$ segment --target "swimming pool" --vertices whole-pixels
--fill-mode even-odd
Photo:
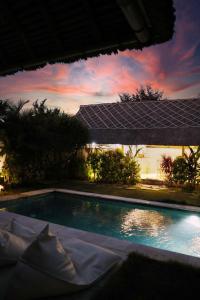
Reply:
[[[196,213],[185,211],[130,203],[89,197],[64,193],[52,193],[28,198],[15,201],[11,201],[0,203],[0,209],[51,222],[70,227],[114,237],[119,239],[123,239],[132,242],[194,256],[200,257],[200,213]]]

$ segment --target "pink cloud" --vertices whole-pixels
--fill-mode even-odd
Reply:
[[[195,45],[190,48],[181,55],[183,56],[180,56],[179,60],[180,62],[187,61],[193,58],[194,55],[198,45],[199,44]]]
[[[149,49],[145,49],[142,51],[127,51],[129,50],[120,53],[121,56],[126,56],[124,57],[132,58],[135,62],[140,64],[145,72],[152,74],[159,73],[160,71],[160,61],[159,54],[155,52],[156,51],[152,48],[147,48]]]
[[[192,87],[196,86],[200,84],[199,80],[195,80],[197,81],[194,81],[190,83],[184,83],[180,84],[180,83],[176,85],[175,84],[173,88],[172,86],[172,91],[175,92],[177,92],[185,90]]]
[[[55,71],[53,75],[53,80],[65,80],[67,77],[68,79],[68,77],[70,73],[70,69],[69,65],[65,64],[58,64],[60,65],[55,65]]]

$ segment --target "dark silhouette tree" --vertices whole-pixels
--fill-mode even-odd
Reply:
[[[46,104],[46,100],[40,102],[36,101],[30,109],[23,108],[27,102],[20,102],[16,105],[9,102],[8,105],[9,108],[4,115],[4,121],[2,124],[1,138],[2,144],[1,154],[5,154],[6,158],[4,166],[4,174],[7,179],[8,183],[30,183],[41,182],[47,179],[59,179],[67,176],[67,169],[71,156],[88,142],[88,130],[73,116],[68,115],[57,108],[48,108]]]
[[[140,88],[136,89],[135,93],[129,94],[130,93],[125,93],[119,94],[120,101],[123,102],[132,102],[149,101],[155,101],[162,100],[163,98],[163,91],[161,91],[157,89],[153,89],[151,85],[147,85],[145,86],[141,85]]]
[[[9,105],[8,100],[0,100],[0,130],[2,127],[2,123],[3,123],[9,109]]]

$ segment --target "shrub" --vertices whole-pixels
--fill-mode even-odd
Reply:
[[[139,169],[139,164],[133,158],[128,155],[125,155],[123,161],[123,168],[122,173],[123,183],[134,184],[136,184],[139,180],[140,179],[139,175],[140,167]]]
[[[101,166],[101,154],[100,150],[96,149],[95,149],[89,153],[87,160],[88,174],[89,179],[93,181],[99,181],[99,173]]]
[[[73,154],[69,161],[68,170],[68,178],[73,179],[78,179],[82,180],[87,179],[87,170],[86,159],[86,155],[84,149],[82,149]]]
[[[172,185],[173,181],[173,161],[171,157],[169,155],[168,157],[164,155],[162,157],[161,165],[161,169],[165,175],[165,180],[167,185],[170,186]]]
[[[199,161],[200,157],[200,147],[197,147],[197,149],[191,148],[193,147],[188,147],[189,149],[189,154],[185,153],[184,153],[182,157],[178,157],[173,161],[171,157],[169,157],[163,156],[161,164],[161,168],[165,175],[166,181],[167,184],[171,186],[173,183],[176,184],[180,184],[184,187],[183,188],[189,191],[190,191],[194,190],[196,185],[197,185],[199,176],[200,176],[200,165]]]
[[[40,183],[46,180],[59,180],[62,178],[67,178],[70,159],[88,142],[88,131],[78,119],[63,112],[56,108],[47,108],[45,101],[35,102],[32,107],[26,110],[21,109],[26,103],[20,102],[16,105],[7,102],[8,107],[3,116],[3,122],[1,127],[0,136],[3,145],[0,154],[6,155],[3,172],[5,179],[8,184],[20,184],[22,185]]]
[[[88,157],[87,163],[88,163],[89,170],[93,172],[93,177],[90,173],[90,178],[94,181],[106,183],[116,183],[131,184],[135,184],[139,179],[139,167],[136,161],[129,154],[125,154],[119,149],[116,150],[100,151],[96,149],[95,151],[91,153]]]
[[[198,178],[200,174],[200,166],[199,162],[200,156],[200,146],[198,146],[197,149],[193,149],[192,147],[189,147],[189,154],[184,153],[184,158],[186,162],[187,166],[187,189],[189,190],[193,190],[195,187],[197,183]]]
[[[181,184],[185,184],[186,180],[187,182],[188,167],[187,163],[184,157],[178,157],[174,160],[173,165],[173,181],[176,183]]]

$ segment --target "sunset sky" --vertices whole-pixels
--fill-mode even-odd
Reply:
[[[0,98],[9,98],[15,101],[22,99],[28,99],[33,100],[47,98],[49,105],[59,107],[65,111],[71,113],[75,113],[81,104],[109,102],[118,101],[118,93],[127,92],[132,92],[141,84],[151,83],[153,87],[164,90],[166,98],[186,98],[200,95],[200,0],[175,0],[176,13],[177,21],[176,19],[175,33],[173,39],[167,43],[147,48],[142,51],[127,51],[121,52],[117,55],[107,56],[103,56],[85,61],[81,61],[71,64],[62,64],[48,65],[42,69],[35,71],[20,72],[14,75],[4,77],[0,77]]]

